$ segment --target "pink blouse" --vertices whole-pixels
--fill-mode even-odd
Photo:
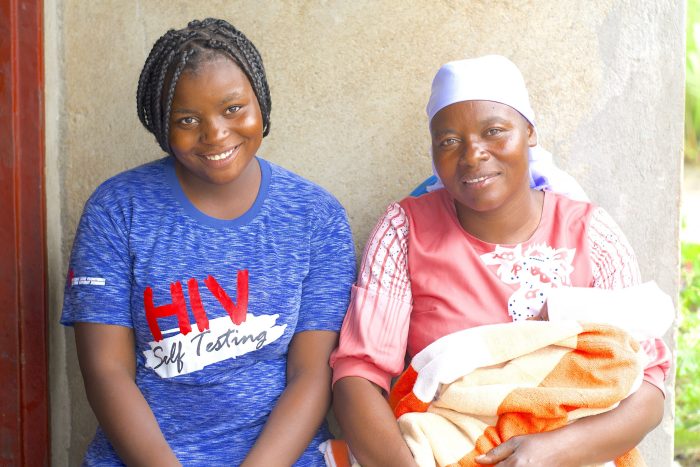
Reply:
[[[500,245],[483,242],[464,231],[458,221],[453,201],[447,191],[443,189],[415,198],[408,198],[390,205],[370,236],[341,331],[339,347],[332,353],[333,383],[346,376],[362,376],[388,391],[391,379],[404,370],[406,356],[411,357],[438,338],[455,331],[475,326],[520,320],[537,314],[552,288],[576,286],[609,289],[622,288],[640,284],[640,273],[634,252],[618,226],[602,208],[546,192],[540,225],[528,241],[515,245]],[[645,371],[645,379],[661,389],[670,367],[670,353],[662,340],[655,339],[641,343],[652,361]]]

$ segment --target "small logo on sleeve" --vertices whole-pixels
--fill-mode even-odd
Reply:
[[[70,281],[71,286],[80,285],[105,286],[106,281],[105,278],[95,277],[77,276],[79,277],[72,277]]]

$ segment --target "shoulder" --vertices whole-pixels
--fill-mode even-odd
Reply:
[[[407,217],[413,221],[420,219],[424,225],[436,225],[441,222],[446,218],[450,216],[450,209],[453,209],[452,199],[446,189],[442,188],[437,190],[417,196],[410,196],[403,199],[398,203],[405,213]]]
[[[546,191],[543,215],[549,218],[555,226],[565,228],[570,231],[575,230],[586,231],[588,227],[593,213],[599,208],[591,202],[574,200],[560,194],[549,191]]]
[[[270,195],[276,204],[294,212],[302,212],[306,214],[316,213],[321,214],[340,214],[345,215],[345,210],[337,198],[326,189],[315,183],[291,171],[271,162],[261,159],[261,164],[267,164],[270,169],[271,178],[270,187]]]
[[[592,212],[590,217],[589,228],[589,239],[594,243],[598,244],[628,242],[620,227],[608,212],[604,208],[596,206]]]
[[[417,208],[421,209],[426,207],[430,208],[442,202],[442,200],[448,195],[447,191],[443,188],[431,192],[427,192],[414,197],[414,195],[408,196],[399,201],[399,204],[406,209]]]
[[[167,158],[163,158],[122,172],[102,182],[94,191],[85,203],[83,210],[82,218],[86,221],[100,222],[104,225],[110,225],[120,230],[127,231],[132,223],[134,218],[143,213],[147,214],[156,211],[162,211],[163,199],[167,186],[165,177]]]
[[[549,204],[554,212],[565,212],[586,213],[590,213],[599,207],[588,201],[574,200],[564,195],[550,191],[546,191],[545,193],[548,199]]]
[[[623,236],[619,227],[608,212],[603,208],[590,202],[573,200],[562,195],[550,192],[546,194],[550,198],[547,204],[550,215],[560,222],[564,222],[572,228],[580,228],[587,232],[589,239],[595,239],[600,238],[607,241],[616,240],[613,237]]]
[[[168,162],[167,157],[149,162],[142,165],[122,172],[107,179],[98,186],[90,197],[88,203],[98,203],[106,206],[111,204],[120,202],[128,198],[140,196],[147,196],[149,191],[160,184],[157,182],[164,180],[166,166]]]
[[[394,237],[397,237],[399,241],[403,241],[408,237],[410,228],[408,215],[402,206],[401,202],[392,202],[386,208],[382,216],[376,224],[369,241],[374,241],[391,242]]]

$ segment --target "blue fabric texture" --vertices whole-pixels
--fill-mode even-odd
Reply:
[[[172,159],[167,157],[117,175],[100,185],[85,205],[73,246],[61,320],[64,326],[79,322],[105,323],[133,328],[136,342],[137,369],[136,382],[153,411],[165,437],[183,465],[239,465],[255,441],[286,384],[285,372],[288,346],[295,333],[308,330],[340,330],[355,273],[354,247],[345,211],[332,195],[289,171],[258,158],[263,178],[255,204],[241,217],[228,221],[211,218],[197,210],[184,195],[176,177]],[[99,427],[84,459],[85,465],[122,465]],[[332,436],[323,425],[296,465],[325,465],[316,446]]]

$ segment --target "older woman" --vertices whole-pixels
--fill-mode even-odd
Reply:
[[[640,275],[635,255],[622,232],[602,208],[548,191],[533,190],[529,161],[541,152],[532,109],[521,73],[513,63],[499,55],[447,63],[436,73],[428,108],[434,168],[444,187],[390,205],[369,239],[341,334],[340,344],[330,360],[334,371],[334,408],[345,437],[361,465],[413,465],[414,461],[381,390],[388,391],[391,378],[403,371],[406,355],[410,358],[440,337],[465,328],[532,318],[545,306],[550,290],[564,287],[623,288],[640,283]],[[663,412],[663,381],[668,370],[668,351],[660,340],[642,343],[649,357],[642,386],[615,409],[549,432],[515,437],[476,461],[487,464],[508,465],[580,465],[608,461],[631,449],[660,422]]]

